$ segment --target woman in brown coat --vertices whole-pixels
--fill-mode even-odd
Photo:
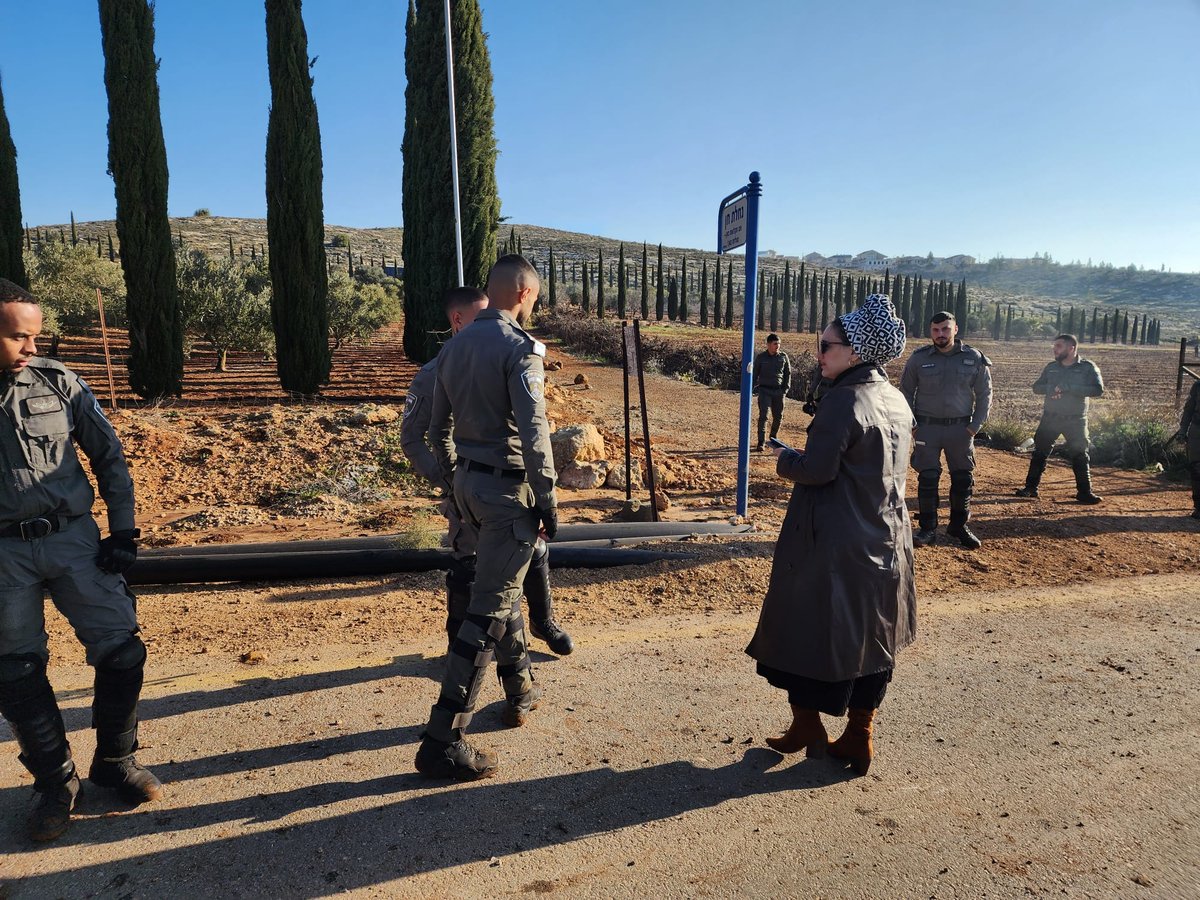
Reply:
[[[835,320],[821,336],[820,361],[823,377],[833,380],[808,429],[807,446],[801,450],[777,450],[777,474],[796,483],[776,547],[770,582],[757,629],[746,652],[758,661],[757,671],[773,685],[788,691],[794,721],[783,736],[766,740],[773,749],[789,754],[806,748],[809,756],[831,755],[849,761],[860,775],[867,772],[872,756],[872,721],[892,676],[895,654],[914,640],[916,627],[912,535],[905,504],[906,473],[911,450],[912,414],[902,394],[890,385],[881,366],[904,351],[905,330],[887,296],[871,295],[862,307]],[[830,745],[819,713],[842,716],[850,709],[846,732]]]

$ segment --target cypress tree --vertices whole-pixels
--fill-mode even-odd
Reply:
[[[307,54],[307,36],[301,12],[301,0],[266,0],[266,26],[272,103],[269,114],[266,157],[268,264],[272,281],[271,310],[276,342],[277,368],[283,390],[312,397],[328,381],[331,363],[328,332],[328,268],[324,245],[323,196],[323,168],[318,117],[312,90],[311,63]],[[353,273],[353,257],[347,247],[347,270]]]
[[[667,314],[670,321],[676,320],[678,313],[678,283],[675,277],[671,276],[669,282],[667,306],[668,310]]]
[[[648,252],[646,242],[643,243],[642,263],[640,281],[640,315],[643,320],[649,320],[649,281]]]
[[[5,109],[2,87],[0,83],[0,277],[8,279],[26,290],[30,287],[22,256],[22,236],[20,200],[18,174],[16,161],[17,155]]]
[[[1004,340],[1007,342],[1011,340],[1011,330],[1013,315],[1013,307],[1010,303],[1007,310],[1007,314],[1004,331]]]
[[[792,301],[792,293],[790,287],[790,262],[785,260],[785,269],[782,278],[782,297],[781,330],[787,333],[790,329],[790,324]]]
[[[1090,343],[1096,343],[1096,335],[1098,314],[1098,310],[1094,306],[1093,310],[1093,314],[1091,318],[1090,331]]]
[[[583,284],[581,304],[583,313],[587,315],[590,311],[590,279],[588,271],[588,265],[585,260],[582,264],[582,280]]]
[[[1002,326],[1002,316],[1001,305],[997,301],[996,306],[995,315],[992,328],[992,338],[995,342],[999,340]]]
[[[766,275],[765,270],[760,269],[758,275],[758,283],[756,303],[756,321],[755,325],[758,330],[763,330],[765,321],[765,309]]]
[[[598,262],[596,272],[597,291],[596,295],[597,311],[597,317],[603,319],[605,314],[604,285],[604,268],[602,247],[598,252]]]
[[[1102,322],[1101,340],[1104,344],[1108,342],[1109,320],[1109,314],[1106,312],[1103,317]]]
[[[626,266],[624,245],[622,241],[619,247],[619,255],[617,267],[617,314],[619,318],[625,319],[627,315],[627,301]]]
[[[808,326],[811,333],[817,333],[817,307],[818,285],[818,279],[815,272],[810,276],[809,291]]]
[[[679,321],[686,322],[688,317],[687,296],[687,290],[688,284],[687,277],[686,256],[682,257],[679,284]]]
[[[454,228],[447,80],[445,58],[444,7],[442,0],[410,0],[406,33],[405,62],[406,73],[403,193],[405,284],[404,348],[413,361],[425,362],[437,352],[437,333],[449,327],[441,306],[444,292],[458,284]],[[478,0],[457,0],[452,4],[451,31],[455,54],[454,68],[463,250],[463,279],[466,285],[485,285],[489,268],[496,259],[500,206],[495,176],[496,148],[491,68]],[[510,244],[519,246],[514,232],[510,233]]]
[[[656,318],[659,322],[664,318],[665,308],[665,303],[663,265],[663,248],[661,242],[658,246],[658,259],[656,273]]]
[[[168,169],[160,116],[152,7],[144,0],[100,0],[99,8],[108,101],[109,167],[115,186],[117,232],[121,245],[121,263],[125,278],[130,347],[128,365],[131,387],[140,397],[151,399],[178,396],[182,393],[183,337],[177,290],[175,260],[167,211]]]
[[[1147,341],[1147,327],[1148,317],[1143,314],[1140,341],[1140,345],[1145,345]]]
[[[557,281],[554,254],[552,245],[550,245],[548,251],[548,304],[551,309],[556,308],[556,283]]]
[[[965,339],[969,332],[969,305],[966,292],[965,279],[962,279],[959,284],[955,304],[955,313],[959,328],[959,335]]]

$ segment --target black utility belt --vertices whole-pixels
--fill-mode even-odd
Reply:
[[[939,425],[943,426],[960,425],[965,425],[971,422],[971,416],[967,416],[946,418],[941,418],[918,415],[915,417],[918,424],[923,425]]]
[[[458,466],[473,472],[480,472],[502,478],[521,481],[525,481],[526,473],[524,469],[504,469],[483,464],[470,459],[459,458],[457,462]]]
[[[62,517],[55,514],[42,517],[35,517],[0,528],[0,538],[19,538],[25,541],[31,541],[44,538],[63,529],[77,517]]]

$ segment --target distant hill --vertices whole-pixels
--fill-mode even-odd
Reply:
[[[973,302],[1012,304],[1033,314],[1049,315],[1059,306],[1116,308],[1163,319],[1165,341],[1200,333],[1200,274],[1147,271],[1124,268],[1065,265],[1042,259],[997,259],[989,262],[960,265],[909,257],[894,272],[928,279],[958,281],[965,278]],[[503,223],[498,236],[503,243],[512,233],[520,237],[524,254],[544,263],[547,248],[552,246],[557,259],[570,267],[585,260],[595,263],[597,252],[603,250],[606,269],[617,260],[621,240],[530,225]],[[170,219],[172,230],[188,244],[215,254],[228,254],[231,239],[237,255],[259,254],[267,243],[265,219],[201,216]],[[344,237],[356,259],[376,265],[402,259],[403,229],[395,227],[361,228],[326,224],[327,251],[332,262],[345,262],[345,247],[333,245]],[[664,265],[676,271],[686,256],[689,272],[698,274],[706,260],[710,270],[719,260],[723,270],[733,261],[735,277],[740,279],[743,268],[742,257],[719,257],[711,251],[664,246]],[[98,241],[106,249],[109,234],[117,243],[113,221],[76,223],[79,240]],[[760,268],[770,274],[782,272],[786,263],[794,273],[802,263],[798,257],[777,256],[760,260]],[[625,241],[627,263],[640,268],[641,241]],[[41,233],[70,236],[69,224],[40,226]],[[658,244],[648,245],[650,265],[656,265]],[[858,269],[843,269],[852,276],[865,274]]]

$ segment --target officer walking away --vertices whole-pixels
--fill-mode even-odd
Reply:
[[[780,350],[780,340],[777,334],[772,333],[767,336],[766,350],[757,355],[753,364],[753,387],[758,396],[757,451],[764,451],[764,433],[768,410],[771,415],[770,438],[777,438],[783,412],[785,396],[790,386],[791,371],[789,357]]]
[[[941,310],[930,319],[931,344],[914,351],[903,370],[900,387],[912,410],[916,421],[912,466],[918,473],[918,532],[914,537],[915,546],[928,546],[935,543],[940,495],[941,458],[944,454],[950,474],[950,517],[947,533],[969,549],[981,547],[981,540],[969,529],[970,503],[974,488],[974,438],[988,418],[992,397],[991,362],[984,354],[959,340],[957,323],[953,314]]]
[[[1182,412],[1179,431],[1173,436],[1173,440],[1177,439],[1186,443],[1194,509],[1189,517],[1200,520],[1200,379],[1193,382],[1189,395]]]
[[[544,401],[544,346],[523,329],[537,300],[540,278],[526,259],[513,254],[502,257],[491,269],[486,290],[491,304],[439,352],[429,436],[445,482],[452,477],[454,497],[465,529],[476,545],[476,570],[466,617],[453,643],[441,687],[416,756],[416,769],[425,776],[473,780],[493,775],[499,761],[495,752],[473,748],[464,738],[487,667],[494,656],[507,702],[501,720],[510,727],[521,726],[540,701],[541,688],[533,683],[518,603],[540,530],[548,540],[555,536],[558,523],[554,468]]]
[[[35,356],[44,316],[35,298],[10,280],[0,279],[0,526],[0,712],[11,727],[20,750],[20,760],[33,776],[37,800],[29,819],[29,836],[36,841],[50,841],[66,831],[80,787],[61,714],[47,676],[48,653],[44,614],[45,589],[86,649],[86,660],[95,670],[92,720],[98,745],[88,775],[93,783],[113,789],[133,804],[160,798],[163,784],[135,760],[138,724],[136,706],[142,685],[146,648],[139,638],[133,598],[122,575],[136,561],[138,531],[135,526],[133,486],[119,440],[86,382],[57,362]],[[95,495],[71,441],[86,453],[107,508],[109,536],[101,540],[91,510]]]
[[[1053,343],[1054,361],[1047,365],[1033,387],[1034,393],[1045,396],[1043,415],[1034,436],[1034,446],[1025,486],[1014,491],[1017,497],[1039,498],[1038,488],[1055,441],[1060,434],[1064,437],[1066,453],[1072,464],[1077,490],[1075,500],[1081,504],[1092,505],[1102,502],[1102,498],[1093,493],[1090,474],[1089,437],[1087,418],[1089,398],[1102,396],[1104,388],[1100,370],[1094,363],[1079,356],[1076,336],[1064,333],[1057,336]]]
[[[427,440],[436,375],[437,356],[421,368],[408,389],[401,424],[401,448],[417,473],[435,485],[443,485],[441,469]],[[448,487],[442,509],[448,520],[452,562],[446,576],[447,617],[446,628],[449,640],[453,642],[466,615],[475,569],[475,548],[465,530],[452,497],[452,487]],[[529,631],[535,637],[545,642],[554,653],[563,656],[573,652],[573,641],[554,619],[550,584],[549,553],[547,544],[539,538],[523,587],[529,610]],[[488,297],[477,288],[459,287],[447,292],[444,299],[445,312],[455,335],[472,322],[478,313],[488,305]]]

